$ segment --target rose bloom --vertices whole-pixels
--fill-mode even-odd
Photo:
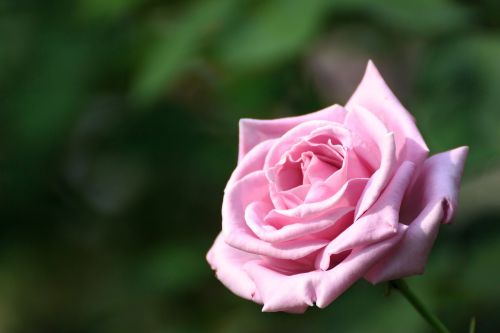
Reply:
[[[308,115],[271,120],[241,119],[239,126],[240,133],[238,163],[225,189],[222,211],[222,230],[206,257],[220,281],[235,294],[263,305],[263,311],[303,312],[311,305],[324,308],[360,278],[376,283],[422,273],[441,223],[450,223],[457,205],[457,194],[468,147],[462,147],[428,157],[429,151],[411,116],[392,93],[373,64],[369,62],[361,83],[345,106],[335,105]]]

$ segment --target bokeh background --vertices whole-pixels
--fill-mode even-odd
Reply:
[[[334,103],[345,103],[361,77],[368,59],[372,58],[396,94],[413,114],[433,153],[468,144],[471,148],[463,181],[460,210],[453,225],[443,227],[424,276],[409,279],[410,284],[455,332],[466,332],[471,315],[477,318],[478,332],[497,332],[500,326],[500,71],[500,2],[493,0],[424,0],[407,2],[396,0],[259,0],[151,1],[129,0],[16,0],[0,2],[0,332],[427,332],[431,331],[397,292],[384,297],[384,288],[361,281],[325,310],[311,309],[303,315],[261,313],[259,306],[236,297],[217,281],[205,260],[205,254],[220,229],[220,209],[224,185],[237,161],[237,120],[242,117],[271,118],[308,113]]]

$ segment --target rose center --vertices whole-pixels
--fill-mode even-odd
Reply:
[[[275,178],[276,187],[278,191],[287,191],[302,185],[310,185],[319,182],[323,182],[342,167],[345,153],[343,147],[338,144],[334,144],[330,138],[316,137],[314,140],[302,141],[292,147],[284,156],[276,171]]]

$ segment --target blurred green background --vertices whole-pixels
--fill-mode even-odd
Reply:
[[[0,332],[430,332],[427,326],[397,293],[385,298],[383,286],[372,287],[362,280],[325,310],[311,309],[303,315],[261,313],[259,306],[234,296],[218,282],[205,261],[205,254],[220,229],[220,210],[223,188],[237,160],[237,122],[240,117],[269,118],[308,113],[334,103],[344,104],[360,79],[368,59],[373,59],[391,87],[415,117],[433,153],[466,144],[471,147],[462,189],[461,206],[454,225],[443,227],[425,275],[408,281],[454,332],[466,332],[470,316],[477,316],[478,332],[494,332],[500,328],[500,116],[500,2],[492,0],[425,0],[409,2],[394,0],[266,0],[146,1],[132,0],[13,0],[0,3]]]

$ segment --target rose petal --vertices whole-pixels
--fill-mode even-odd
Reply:
[[[340,207],[331,211],[328,215],[322,217],[316,220],[309,221],[305,220],[299,222],[286,225],[278,229],[264,222],[265,216],[270,207],[266,204],[261,202],[256,202],[249,205],[245,212],[245,218],[249,227],[258,237],[264,241],[272,243],[287,241],[300,237],[313,234],[331,227],[343,216],[355,209],[352,207]]]
[[[304,199],[309,191],[310,185],[301,185],[289,190],[285,191],[280,191],[276,190],[275,184],[270,184],[270,194],[271,200],[274,205],[276,209],[289,209],[303,203]]]
[[[349,149],[344,152],[344,159],[341,168],[331,175],[323,182],[317,182],[312,184],[304,200],[305,203],[318,202],[329,198],[336,194],[349,179],[360,178],[368,178],[370,175],[358,158],[356,154],[353,150]]]
[[[240,159],[237,166],[233,172],[226,186],[226,188],[230,187],[234,182],[240,179],[246,175],[255,171],[262,170],[264,163],[265,157],[269,150],[273,145],[275,140],[267,140],[262,142],[261,142],[252,148],[245,156],[245,157]]]
[[[362,106],[377,116],[386,126],[390,131],[394,132],[398,159],[411,161],[418,165],[425,159],[428,153],[428,149],[421,135],[416,126],[413,118],[409,112],[404,108],[396,97],[389,88],[373,63],[369,61],[363,78],[361,82],[345,107],[350,112],[356,104]]]
[[[401,240],[405,233],[407,226],[398,223],[398,229],[395,235],[385,240],[368,246],[353,250],[350,255],[340,263],[331,269],[323,272],[322,278],[316,290],[317,297],[316,301],[316,305],[321,308],[325,308],[355,282],[366,274],[369,269],[395,247]],[[260,286],[256,284],[256,286],[260,291]],[[266,300],[263,296],[264,305]],[[251,275],[252,279],[255,278]]]
[[[321,239],[309,239],[297,240],[292,242],[270,243],[258,239],[245,222],[245,210],[248,205],[253,202],[258,201],[270,202],[267,189],[267,180],[263,171],[256,171],[235,182],[231,187],[227,189],[224,197],[222,211],[222,229],[224,237],[224,241],[228,244],[238,249],[252,253],[259,254],[282,259],[296,259],[301,258],[319,249],[329,242]]]
[[[335,173],[338,169],[337,167],[331,164],[326,162],[319,158],[315,155],[312,155],[311,159],[305,167],[303,171],[303,182],[308,184],[320,182],[324,182],[328,177]]]
[[[252,261],[259,260],[259,256],[235,249],[225,243],[221,234],[219,234],[210,250],[207,254],[207,260],[211,267],[215,272],[218,279],[229,289],[238,296],[260,303],[262,302],[253,281],[248,275],[243,268],[245,264]]]
[[[341,189],[332,196],[322,201],[303,204],[293,208],[284,210],[280,209],[276,209],[270,212],[269,216],[266,218],[273,219],[284,219],[287,221],[299,221],[303,219],[308,219],[329,213],[332,210],[339,207],[351,207],[355,205],[367,183],[368,180],[364,178],[355,178],[349,180],[343,185]]]
[[[439,201],[443,198],[446,199],[446,203],[447,207],[443,223],[449,223],[453,217],[457,202],[458,192],[464,165],[468,152],[468,147],[461,147],[449,151],[437,154],[426,160],[417,178],[412,185],[411,194],[408,199],[408,203],[404,205],[405,211],[403,216],[407,217],[412,215],[415,216],[425,208],[429,202],[435,201]]]
[[[276,140],[274,144],[269,151],[265,159],[264,168],[268,169],[273,167],[281,161],[282,163],[287,157],[287,152],[293,150],[295,146],[300,146],[304,144],[304,142],[308,145],[307,140],[325,131],[335,138],[349,142],[351,134],[350,131],[341,124],[335,122],[322,120],[313,120],[301,123],[284,134],[283,136]]]
[[[286,275],[267,266],[263,262],[253,261],[247,263],[244,268],[253,281],[264,304],[263,311],[268,312],[283,311],[297,313],[303,312],[315,303],[319,308],[324,308],[366,273],[369,268],[389,251],[400,240],[406,226],[402,225],[395,236],[382,242],[352,252],[349,256],[336,266],[328,271],[315,270],[310,272],[290,275]]]
[[[239,125],[239,160],[243,158],[252,148],[261,142],[267,140],[281,137],[287,131],[299,124],[311,120],[324,120],[341,123],[343,122],[346,112],[344,108],[338,105],[334,105],[307,115],[269,120],[241,119]]]
[[[372,175],[356,207],[355,219],[358,219],[377,199],[390,179],[396,167],[395,145],[393,133],[388,133],[383,137],[383,141],[380,143],[381,155],[381,160],[379,169]]]
[[[292,313],[303,313],[308,307],[313,305],[316,299],[315,290],[322,272],[318,271],[313,271],[299,274],[287,275],[267,267],[261,262],[252,261],[245,265],[245,271],[255,283],[264,304],[262,311],[267,312],[285,311]]]
[[[382,152],[380,151],[379,144],[384,141],[384,138],[389,132],[385,126],[374,114],[362,107],[357,105],[354,105],[347,115],[344,124],[352,131],[354,140],[354,148],[357,153],[373,170],[379,169]]]
[[[410,190],[409,193],[419,194],[417,192],[422,191],[422,203],[412,201],[411,196],[407,205],[416,205],[420,213],[411,223],[403,239],[398,247],[394,249],[393,253],[375,266],[365,277],[369,281],[374,283],[423,273],[428,256],[436,237],[441,223],[448,223],[453,216],[457,201],[458,190],[464,164],[468,151],[468,147],[462,147],[433,156],[426,161],[422,171]],[[423,204],[423,209],[419,206]]]
[[[282,155],[275,165],[266,169],[266,174],[270,184],[270,197],[277,209],[290,209],[305,201],[310,202],[323,200],[337,192],[346,181],[348,176],[354,178],[367,175],[365,168],[351,148],[351,133],[347,129],[332,122],[316,121],[311,121],[298,126],[286,134],[283,140],[278,141],[269,152],[267,160],[278,149]],[[309,135],[302,136],[298,135],[312,130]],[[346,163],[350,161],[348,171],[346,167]],[[294,191],[299,188],[298,194]]]
[[[294,260],[302,258],[324,247],[328,242],[327,240],[319,239],[297,239],[292,241],[288,241],[276,243],[270,243],[263,241],[248,233],[245,232],[238,235],[233,233],[229,234],[224,233],[224,241],[229,245],[246,252],[268,256],[273,258]]]
[[[412,162],[404,162],[384,191],[376,202],[361,218],[356,221],[336,238],[332,240],[317,258],[316,266],[318,269],[327,270],[330,265],[330,259],[331,255],[336,254],[361,246],[365,246],[382,240],[392,236],[397,232],[401,202],[411,180],[415,167]]]
[[[275,181],[277,191],[287,191],[296,187],[300,186],[303,182],[303,176],[300,164],[296,162],[292,162],[288,158],[280,167],[276,169],[276,174],[272,177]]]

